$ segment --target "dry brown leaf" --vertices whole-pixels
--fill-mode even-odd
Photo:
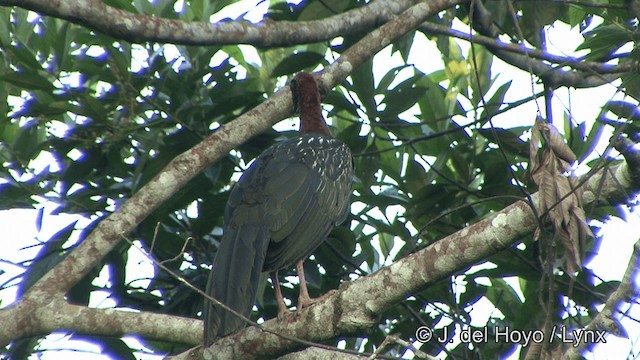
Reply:
[[[582,256],[581,251],[587,238],[593,235],[586,222],[586,217],[582,207],[581,192],[575,190],[576,186],[575,179],[566,173],[571,171],[571,164],[576,161],[576,156],[563,140],[562,136],[554,126],[537,119],[532,130],[530,146],[530,175],[539,188],[539,212],[547,215],[563,247],[564,261],[568,273],[573,277],[580,269]],[[540,232],[538,228],[534,233],[534,238],[538,237]]]
[[[576,161],[576,157],[574,153],[564,141],[564,139],[555,126],[546,122],[542,122],[542,133],[547,145],[559,159],[563,160],[570,164]]]

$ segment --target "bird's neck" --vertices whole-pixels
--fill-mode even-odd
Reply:
[[[300,126],[300,133],[304,134],[309,133],[313,133],[320,134],[328,136],[332,135],[325,121],[322,116],[321,111],[316,115],[312,116],[308,114],[301,113],[300,118],[301,121]]]
[[[300,121],[300,133],[304,134],[307,133],[314,133],[331,136],[330,130],[326,123],[322,114],[320,97],[318,91],[312,92],[305,92],[303,96],[299,99]]]

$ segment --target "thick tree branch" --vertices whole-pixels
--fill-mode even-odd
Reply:
[[[133,333],[148,338],[154,338],[171,339],[177,343],[193,344],[192,334],[202,332],[202,325],[200,321],[182,317],[146,312],[136,312],[114,309],[100,309],[68,304],[63,297],[56,297],[45,303],[26,299],[0,311],[0,321],[3,325],[0,329],[0,339],[5,343],[12,339],[40,334],[47,334],[64,329],[71,329],[76,332],[95,335],[114,336],[125,336]],[[29,314],[27,318],[21,314]]]
[[[352,282],[343,284],[335,294],[310,308],[290,315],[282,321],[272,320],[265,322],[262,327],[286,335],[319,342],[333,338],[339,335],[344,336],[360,333],[377,323],[378,317],[390,306],[452,274],[460,271],[516,244],[522,237],[532,233],[539,223],[527,202],[520,201],[485,219],[453,234],[375,273]],[[247,359],[258,358],[267,354],[274,356],[300,348],[300,344],[282,338],[270,333],[265,333],[256,327],[252,327],[218,340],[207,351],[221,358],[241,357]],[[619,201],[640,190],[640,183],[634,181],[627,162],[615,167],[601,169],[584,181],[580,189],[583,193],[583,200],[585,205],[601,201]],[[199,358],[205,356],[202,348],[195,348],[174,358],[176,359]],[[537,193],[531,197],[537,207],[539,197]]]
[[[182,187],[203,169],[224,157],[229,151],[288,116],[292,108],[290,91],[288,87],[279,91],[263,103],[231,122],[222,126],[196,146],[178,156],[168,164],[166,168],[127,201],[114,213],[100,223],[96,228],[76,249],[32,286],[18,302],[9,308],[0,309],[0,318],[10,318],[30,329],[37,329],[39,323],[52,313],[32,311],[36,309],[47,309],[50,303],[62,296],[76,283],[92,269],[131,231],[147,216]],[[354,69],[404,34],[415,28],[427,18],[443,10],[462,2],[462,0],[440,0],[414,5],[392,21],[373,31],[350,48],[333,64],[320,74],[324,88],[332,88],[346,79]],[[0,328],[0,342],[3,346],[16,336],[4,328]],[[193,340],[200,341],[201,331],[197,335],[189,334]],[[159,337],[174,340],[176,335],[172,332],[166,337]],[[129,332],[138,332],[138,328],[132,327]],[[21,335],[31,335],[36,333],[25,332]]]
[[[286,46],[324,41],[334,38],[370,29],[389,20],[394,16],[402,12],[419,1],[415,0],[377,0],[369,5],[354,9],[325,19],[305,22],[273,21],[266,21],[256,24],[241,20],[215,23],[203,22],[189,22],[160,18],[154,16],[135,14],[109,6],[100,0],[0,0],[0,6],[15,6],[34,11],[41,14],[64,19],[99,31],[115,38],[136,43],[150,41],[165,43],[195,45],[251,44],[257,47]]]
[[[316,348],[308,348],[301,351],[288,354],[278,358],[278,360],[296,360],[301,359],[306,360],[310,359],[317,360],[362,360],[365,359],[361,356],[349,354],[343,352],[335,351],[329,351],[324,349]]]

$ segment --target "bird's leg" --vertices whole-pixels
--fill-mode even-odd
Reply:
[[[308,307],[314,303],[313,299],[310,298],[308,291],[304,274],[303,261],[305,260],[299,260],[296,264],[296,269],[299,279],[299,286],[300,286],[298,302],[298,310],[302,310],[304,307]]]
[[[282,320],[288,311],[282,294],[278,277],[277,271],[270,273],[271,279],[274,287],[278,309],[277,316],[278,320]]]
[[[298,301],[298,311],[310,306],[331,296],[337,291],[331,290],[326,293],[325,294],[315,298],[311,298],[309,295],[305,277],[304,273],[303,262],[305,260],[301,260],[296,263],[296,270],[298,274],[300,286],[300,291]]]

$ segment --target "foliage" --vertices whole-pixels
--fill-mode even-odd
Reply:
[[[243,45],[191,46],[150,43],[131,44],[69,22],[20,9],[4,7],[0,9],[0,101],[8,116],[0,121],[1,209],[38,208],[46,201],[58,204],[54,213],[78,214],[91,220],[81,238],[160,172],[172,159],[274,93],[294,72],[326,66],[363,35],[345,35],[341,42],[324,42],[280,48],[256,49],[257,59]],[[536,190],[527,170],[530,127],[519,123],[503,129],[492,125],[494,115],[511,112],[517,105],[504,102],[512,84],[491,74],[493,55],[484,47],[473,45],[467,53],[450,36],[413,31],[392,45],[406,64],[386,69],[377,58],[354,70],[349,79],[326,95],[325,106],[335,135],[351,147],[356,169],[351,220],[336,229],[305,266],[312,294],[321,294],[400,259],[480,220]],[[417,327],[427,325],[442,335],[443,324],[471,326],[473,307],[483,298],[496,308],[485,324],[527,329],[541,328],[548,312],[538,299],[548,297],[548,281],[554,282],[555,311],[550,315],[555,324],[583,322],[594,315],[618,282],[601,283],[586,269],[573,278],[561,268],[548,273],[532,234],[521,245],[493,255],[481,266],[467,269],[416,293],[386,311],[379,324],[368,333],[344,338],[347,349],[372,352],[388,334],[414,340]],[[129,236],[176,274],[203,289],[221,235],[223,210],[230,185],[253,158],[270,145],[291,134],[274,130],[259,134],[193,179],[188,185],[157,209]],[[611,11],[558,2],[543,8],[524,2],[514,3],[522,13],[519,26],[514,25],[505,1],[492,1],[496,22],[515,40],[521,34],[529,43],[542,48],[541,28],[559,22],[584,28],[596,19],[602,22],[583,31],[586,60],[618,58],[622,63],[638,59],[638,27],[621,7]],[[109,272],[109,285],[96,285],[97,268],[66,295],[71,303],[87,305],[92,292],[106,291],[118,307],[197,318],[203,298],[167,273],[159,270],[146,287],[125,282],[130,245],[124,242],[101,263]],[[604,127],[610,124],[627,133],[637,132],[640,121],[636,106],[640,93],[638,73],[622,75],[620,89],[629,97],[604,106],[600,117],[578,123],[569,115],[564,121],[565,139],[579,160],[592,159]],[[204,21],[232,1],[193,1],[183,8],[175,0],[141,1],[109,0],[104,3],[130,12],[188,21]],[[76,224],[70,224],[44,243],[22,277],[20,294],[78,245],[69,239]],[[334,15],[321,1],[309,0],[297,6],[272,1],[266,18],[293,21],[320,19]],[[415,38],[425,35],[437,44],[443,67],[427,74],[406,61],[415,49]],[[514,351],[516,344],[458,344],[446,351],[453,358],[500,358]],[[272,287],[266,284],[253,317],[274,318],[277,310]],[[112,349],[118,358],[134,356],[119,339],[73,334]],[[468,8],[451,8],[429,22],[450,27],[454,20],[469,23]],[[6,353],[11,357],[36,351],[36,339],[15,341]],[[187,345],[140,339],[156,353],[182,351]],[[328,1],[340,12],[366,5],[363,1]],[[607,218],[614,208],[587,209],[588,218]],[[585,318],[570,316],[560,307],[568,298]],[[421,351],[437,355],[443,345],[432,342],[421,345]],[[590,238],[581,252],[593,255],[600,239]],[[384,351],[389,356],[401,356],[405,347],[395,344]],[[285,297],[296,299],[297,282],[283,288]],[[632,41],[637,45],[630,53],[615,53]],[[515,277],[521,284],[517,292],[507,278]],[[590,170],[604,165],[600,160],[592,162]],[[623,1],[611,0],[598,3],[620,5]],[[373,77],[379,67],[383,68],[380,79]],[[524,121],[533,125],[534,115]]]

